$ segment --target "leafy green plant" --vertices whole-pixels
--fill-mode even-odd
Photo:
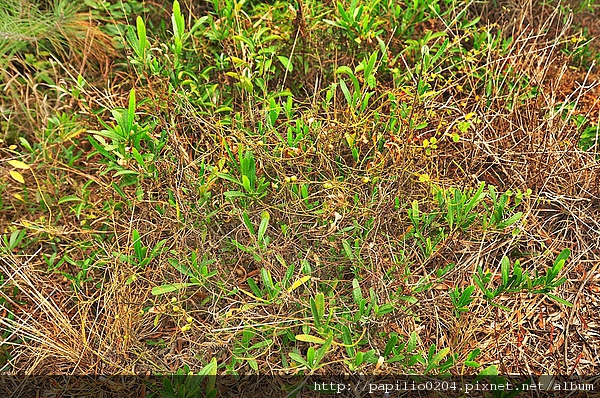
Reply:
[[[224,173],[219,173],[218,176],[223,179],[234,183],[244,190],[240,191],[228,191],[224,193],[225,197],[231,198],[242,197],[260,199],[266,195],[269,185],[264,177],[258,177],[256,173],[256,164],[254,154],[250,151],[246,151],[243,156],[240,149],[239,160],[239,164],[235,165],[240,173],[240,178],[236,178],[230,174]]]
[[[468,312],[470,308],[468,308],[474,299],[471,295],[474,292],[475,286],[471,285],[466,288],[462,291],[457,287],[451,290],[450,291],[450,297],[452,302],[455,309],[455,314],[458,318],[461,313]]]
[[[436,196],[438,203],[445,214],[445,218],[450,230],[453,231],[457,229],[465,230],[471,226],[479,214],[475,211],[476,207],[484,198],[486,194],[484,193],[485,183],[481,183],[476,192],[472,193],[468,191],[465,193],[455,188],[451,188],[446,192],[439,190]]]
[[[507,218],[505,218],[506,210],[510,209],[513,211],[521,202],[524,196],[531,196],[531,190],[529,189],[526,193],[519,192],[515,195],[514,204],[509,206],[510,199],[513,194],[510,190],[499,196],[494,187],[490,185],[488,187],[489,197],[493,204],[489,207],[484,203],[483,205],[486,210],[482,216],[483,218],[482,223],[484,227],[492,226],[499,230],[503,230],[511,226],[520,220],[523,214],[522,212],[514,212],[514,214]]]
[[[241,243],[235,239],[231,239],[232,244],[237,248],[252,255],[255,261],[260,262],[262,261],[262,255],[267,249],[267,247],[271,240],[266,234],[270,219],[270,215],[267,211],[261,212],[261,221],[257,231],[245,210],[242,214],[242,220],[244,225],[247,229],[253,241],[249,246]]]
[[[6,253],[16,251],[20,244],[23,242],[25,237],[26,237],[27,231],[26,229],[18,230],[20,229],[16,229],[9,234],[11,235],[5,234],[2,235],[2,240],[3,244],[0,249]]]
[[[315,295],[315,297],[310,299],[310,308],[313,320],[315,327],[320,334],[325,335],[329,333],[329,324],[333,315],[331,310],[327,319],[325,317],[325,302],[323,293],[319,293]]]
[[[326,340],[318,339],[313,339],[313,342],[317,342],[322,345],[316,350],[312,345],[308,347],[306,352],[306,356],[303,356],[297,349],[289,354],[290,358],[296,362],[303,367],[304,367],[311,371],[315,371],[326,365],[322,362],[331,347],[333,340],[333,336],[329,336]]]
[[[127,36],[128,42],[134,52],[134,56],[131,62],[135,65],[146,67],[152,59],[151,47],[147,37],[147,32],[146,25],[142,17],[139,15],[136,19],[136,27],[135,32],[132,26],[127,28]]]
[[[174,375],[163,378],[163,384],[161,394],[161,398],[191,398],[201,396],[208,398],[214,398],[218,396],[219,391],[216,387],[216,378],[218,366],[217,359],[213,357],[209,363],[196,373],[191,372],[187,365],[182,369],[178,369]]]
[[[339,15],[336,15],[336,20],[331,20],[325,19],[324,22],[339,28],[356,44],[360,44],[364,41],[370,41],[380,35],[385,31],[379,27],[385,23],[379,16],[378,11],[378,6],[380,0],[371,1],[363,4],[356,0],[352,0],[347,9],[342,2],[337,2],[337,10]]]
[[[159,241],[150,252],[149,248],[142,245],[140,234],[137,230],[133,230],[132,235],[133,244],[134,252],[134,259],[136,262],[138,267],[144,268],[156,257],[160,254],[167,241],[166,239]]]
[[[253,371],[258,371],[258,364],[257,359],[271,348],[273,345],[274,340],[271,338],[265,338],[264,335],[272,334],[272,331],[266,329],[262,334],[256,331],[249,328],[250,329],[244,329],[240,338],[235,341],[233,351],[232,359],[228,365],[229,369],[234,370],[237,364],[247,363]]]
[[[492,280],[492,274],[489,272],[484,272],[480,266],[474,277],[474,281],[484,294],[487,299],[494,304],[493,300],[501,294],[505,293],[516,293],[524,291],[536,294],[543,294],[564,305],[569,306],[573,306],[569,302],[551,293],[555,289],[565,283],[567,279],[567,277],[557,278],[570,254],[570,249],[564,249],[557,257],[552,267],[547,270],[545,275],[538,275],[537,270],[534,276],[523,270],[519,260],[516,260],[512,268],[512,273],[509,259],[505,255],[501,261],[501,284],[494,289],[490,289],[488,285]]]
[[[87,137],[93,147],[108,160],[112,166],[109,170],[117,170],[114,176],[125,175],[139,176],[139,171],[126,168],[130,161],[134,160],[142,171],[142,175],[155,175],[156,169],[154,162],[157,155],[166,143],[166,138],[163,134],[160,140],[151,136],[152,131],[155,127],[153,123],[143,124],[136,123],[136,110],[137,106],[135,90],[131,89],[127,109],[113,109],[112,114],[117,123],[110,125],[101,120],[99,121],[106,129],[99,131],[91,131],[94,135]],[[111,139],[110,144],[105,138]]]
[[[423,213],[419,210],[419,203],[415,200],[407,211],[410,222],[411,220],[412,228],[406,235],[414,238],[417,245],[420,249],[424,259],[429,258],[435,251],[440,244],[445,239],[446,235],[443,227],[439,224],[437,220],[439,216],[439,212],[433,212],[429,214]]]
[[[345,74],[350,80],[352,84],[349,88],[344,78],[339,80],[339,85],[350,109],[358,114],[364,113],[367,109],[370,99],[376,92],[370,91],[375,89],[377,85],[376,75],[378,67],[379,50],[375,50],[369,57],[365,57],[359,65],[353,70],[347,66],[340,66],[336,71],[336,75]],[[357,74],[362,71],[363,84],[360,83]],[[347,136],[346,138],[351,146],[352,144]]]
[[[189,287],[203,286],[209,279],[217,274],[217,270],[209,271],[208,266],[216,261],[213,259],[199,259],[195,251],[191,251],[189,259],[189,263],[181,259],[175,258],[169,258],[168,263],[183,275],[189,278],[189,282],[164,284],[153,288],[151,293],[154,295],[160,295],[177,291]]]
[[[585,151],[594,150],[598,151],[598,143],[600,139],[600,124],[593,126],[588,126],[581,134],[579,140],[579,147]]]

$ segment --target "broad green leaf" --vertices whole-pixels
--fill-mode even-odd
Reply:
[[[265,235],[266,230],[267,230],[270,218],[269,212],[265,211],[264,211],[261,216],[262,220],[259,226],[258,233],[257,235],[258,241],[262,241]]]
[[[290,358],[296,362],[306,367],[309,367],[309,365],[307,362],[300,354],[292,352],[293,353],[289,353]]]
[[[523,214],[522,212],[518,212],[506,220],[498,224],[498,228],[501,229],[507,228],[515,223],[520,220]]]
[[[349,106],[353,107],[354,105],[352,95],[351,95],[347,86],[344,80],[340,80],[340,86]]]
[[[59,205],[64,203],[71,202],[80,202],[84,201],[80,198],[76,196],[68,196],[61,198],[58,202]]]
[[[293,66],[289,58],[288,58],[284,56],[277,56],[277,57],[284,67],[288,72],[292,72],[293,70]]]

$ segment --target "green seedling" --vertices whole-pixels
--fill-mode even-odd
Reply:
[[[436,195],[437,200],[440,207],[445,214],[445,218],[450,230],[453,231],[457,229],[464,230],[468,228],[477,220],[478,214],[476,210],[477,205],[482,202],[486,195],[484,191],[485,183],[481,183],[476,192],[472,193],[468,191],[464,193],[454,187],[445,192],[439,190]]]
[[[303,367],[311,371],[315,371],[326,365],[322,362],[331,347],[333,340],[333,336],[329,336],[326,340],[320,339],[315,339],[314,341],[322,344],[320,348],[316,349],[311,345],[307,350],[305,358],[296,350],[290,353],[289,355],[292,360],[296,362]]]
[[[458,286],[454,288],[456,289],[450,290],[450,297],[455,309],[455,316],[460,318],[460,314],[469,311],[469,306],[474,299],[471,295],[474,291],[475,287],[471,285],[461,292]]]
[[[235,239],[231,239],[231,243],[238,249],[251,254],[256,262],[262,262],[262,255],[266,250],[271,240],[269,236],[266,235],[270,220],[270,215],[267,211],[261,212],[261,221],[257,231],[245,210],[242,214],[242,222],[247,229],[251,237],[251,244],[244,244]]]
[[[178,369],[174,375],[163,378],[163,388],[161,392],[161,397],[166,398],[192,398],[200,396],[208,398],[217,398],[219,391],[216,387],[216,378],[218,366],[217,359],[213,357],[210,362],[196,373],[191,372],[187,365],[182,369]]]
[[[217,275],[218,271],[209,271],[209,265],[213,264],[216,260],[212,259],[202,259],[200,262],[196,253],[191,251],[189,263],[188,265],[182,260],[175,258],[169,258],[168,262],[171,266],[189,279],[189,282],[164,284],[153,288],[151,293],[154,295],[160,295],[178,291],[190,287],[199,287],[204,286],[208,279]]]
[[[132,60],[132,64],[145,67],[151,61],[150,43],[148,42],[147,35],[146,25],[142,17],[138,16],[136,19],[136,26],[135,33],[133,27],[128,27],[127,34],[128,42],[134,52],[134,57]]]
[[[146,267],[153,259],[160,255],[167,241],[166,239],[160,240],[151,251],[148,247],[143,246],[139,232],[137,230],[133,230],[132,235],[134,253],[133,260],[138,267],[142,269]]]
[[[149,174],[155,176],[156,170],[154,163],[156,157],[166,143],[166,137],[163,133],[160,139],[153,138],[150,134],[155,127],[153,123],[141,125],[136,120],[136,110],[137,106],[135,89],[131,89],[129,97],[128,107],[124,109],[113,109],[112,114],[117,123],[110,125],[101,120],[99,121],[105,129],[100,131],[89,131],[95,134],[87,138],[93,147],[108,160],[111,166],[109,170],[117,170],[114,176],[125,175],[139,175],[139,171],[126,168],[130,161],[134,160],[142,171],[142,175]]]
[[[243,155],[239,154],[240,161],[236,168],[238,168],[240,173],[240,178],[236,178],[230,174],[218,173],[219,178],[232,182],[242,188],[242,190],[234,191],[228,191],[224,193],[225,197],[229,198],[246,197],[244,198],[260,199],[266,195],[269,185],[264,177],[258,177],[256,173],[256,167],[255,158],[252,152],[248,151]]]

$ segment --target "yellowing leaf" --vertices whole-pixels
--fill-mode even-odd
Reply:
[[[15,168],[20,169],[26,170],[30,168],[30,166],[18,160],[11,160],[7,162],[9,163],[8,164]]]
[[[25,182],[23,177],[19,172],[12,170],[10,171],[9,172],[11,177],[18,182],[22,183],[23,185]]]
[[[424,183],[425,182],[429,182],[430,180],[430,178],[428,174],[426,173],[419,175],[419,181]]]
[[[288,288],[288,293],[290,293],[295,290],[302,285],[307,281],[311,279],[311,277],[310,275],[306,275],[295,281],[289,289]]]
[[[314,336],[306,334],[299,334],[295,336],[296,340],[306,342],[320,344],[324,344],[325,340],[321,338]]]
[[[25,201],[21,194],[17,193],[13,195],[15,198],[25,203]]]
[[[351,134],[347,132],[343,134],[344,135],[347,142],[350,147],[354,147],[354,146],[356,139],[356,133]]]

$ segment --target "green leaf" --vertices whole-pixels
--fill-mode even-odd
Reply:
[[[259,242],[263,240],[266,231],[269,223],[270,217],[269,213],[267,211],[263,211],[261,215],[261,222],[259,226],[257,237],[257,238]]]
[[[411,353],[415,351],[417,343],[417,336],[416,332],[412,331],[411,334],[407,343],[407,353]]]
[[[312,369],[315,364],[315,353],[314,346],[313,348],[312,346],[308,348],[306,356],[307,358],[307,363],[309,364],[309,368],[311,368]]]
[[[570,256],[571,252],[568,248],[566,248],[559,254],[555,260],[553,268],[557,269],[559,272],[562,268],[564,264],[564,263],[568,258]]]
[[[223,193],[223,195],[227,198],[246,197],[246,194],[242,192],[238,191],[228,191]]]
[[[114,182],[112,182],[111,185],[116,192],[125,200],[127,200],[127,198],[125,194],[120,186]]]
[[[288,72],[293,72],[293,66],[289,58],[288,58],[284,56],[277,56],[277,57],[284,67]]]
[[[352,261],[356,258],[355,257],[348,241],[344,239],[343,241],[342,239],[342,245],[344,249],[344,251],[347,257],[350,261]]]
[[[124,113],[123,115],[127,115],[127,121],[122,127],[127,129],[124,132],[124,136],[128,137],[130,133],[133,129],[133,123],[135,118],[136,102],[135,90],[133,87],[130,92],[128,109],[126,114]]]
[[[343,93],[347,101],[348,105],[352,108],[354,107],[354,103],[352,95],[351,95],[347,86],[344,80],[342,78],[339,83]]]
[[[398,337],[396,333],[392,333],[384,349],[384,355],[385,357],[389,356],[392,352],[393,348],[397,345]]]
[[[101,135],[95,134],[93,139],[92,136],[88,136],[88,140],[95,149],[102,155],[106,158],[114,162],[116,162],[116,158],[114,154],[109,153],[106,149],[107,144]],[[101,141],[104,141],[105,146],[101,144]]]
[[[385,315],[394,311],[395,309],[394,305],[391,303],[387,303],[380,306],[377,312],[377,315],[380,316]]]
[[[154,287],[151,291],[152,295],[160,295],[177,291],[190,286],[194,286],[198,284],[192,283],[175,283],[173,284],[168,284]]]
[[[357,305],[360,303],[363,298],[362,292],[358,281],[355,277],[352,282],[353,288],[353,297],[354,301]]]
[[[496,365],[490,365],[479,373],[479,375],[484,376],[494,376],[498,375],[498,369]]]
[[[506,220],[498,224],[498,229],[504,229],[512,225],[521,219],[521,218],[523,214],[522,212],[518,212]]]
[[[76,196],[66,196],[62,198],[57,202],[59,205],[64,203],[71,202],[80,202],[84,201],[80,198]]]
[[[246,282],[251,289],[255,296],[260,297],[258,298],[262,297],[262,292],[253,278],[248,278]]]
[[[437,61],[444,53],[449,43],[449,39],[446,39],[442,44],[436,53],[436,54],[431,58],[430,65],[434,66]]]
[[[244,223],[248,230],[252,235],[256,235],[256,233],[253,225],[246,211],[245,210],[242,214],[242,218]]]
[[[425,373],[427,373],[435,368],[444,357],[450,352],[450,348],[449,347],[443,349],[433,356],[433,357],[429,362],[427,367],[425,371]],[[431,346],[435,349],[435,344]]]
[[[573,304],[568,301],[557,296],[553,294],[549,293],[545,293],[547,296],[561,304],[562,304],[568,307],[573,307]]]
[[[173,23],[174,34],[178,39],[182,38],[185,31],[185,22],[183,17],[181,13],[181,9],[178,0],[175,0],[173,4],[172,25]]]
[[[137,34],[138,35],[139,51],[138,56],[144,60],[145,60],[146,50],[148,47],[147,37],[145,24],[141,16],[138,16],[136,20]]]
[[[138,261],[142,261],[145,257],[145,252],[143,249],[141,242],[141,238],[138,231],[137,230],[133,230],[132,235],[133,245],[135,254]]]
[[[141,167],[145,170],[146,168],[146,164],[143,158],[139,152],[134,146],[131,151],[133,156]]]
[[[191,269],[178,261],[177,259],[173,258],[168,258],[168,263],[174,268],[184,275],[189,277],[193,277],[195,276]]]
[[[324,358],[332,344],[333,340],[333,336],[331,334],[325,341],[322,346],[317,350],[315,359],[314,364],[317,365]]]
[[[247,175],[242,175],[242,184],[246,191],[246,192],[251,193],[253,192],[253,186],[251,186],[250,180]]]
[[[198,372],[198,376],[201,376],[201,378],[208,377],[208,380],[206,384],[207,398],[216,396],[217,390],[215,389],[217,370],[218,368],[217,359],[213,357],[209,363],[203,368]]]
[[[293,353],[289,353],[290,358],[296,362],[308,368],[309,367],[310,367],[308,363],[302,356],[297,353],[291,352]]]
[[[273,291],[275,288],[270,271],[265,268],[261,268],[261,278],[265,287],[268,289],[266,290]]]
[[[509,276],[510,264],[509,259],[505,256],[504,255],[501,261],[501,270],[503,286],[506,287],[508,286],[508,280]]]
[[[342,341],[345,345],[346,351],[350,357],[352,357],[356,355],[356,350],[353,344],[352,335],[350,329],[347,325],[342,325],[341,328],[342,333],[341,337]]]
[[[465,306],[469,304],[470,304],[470,298],[475,288],[476,287],[471,285],[466,288],[463,292],[460,298],[459,302],[461,306]]]
[[[364,74],[365,80],[371,89],[374,89],[376,86],[376,80],[374,74],[374,67],[378,57],[378,51],[375,51],[370,57],[364,70]]]

